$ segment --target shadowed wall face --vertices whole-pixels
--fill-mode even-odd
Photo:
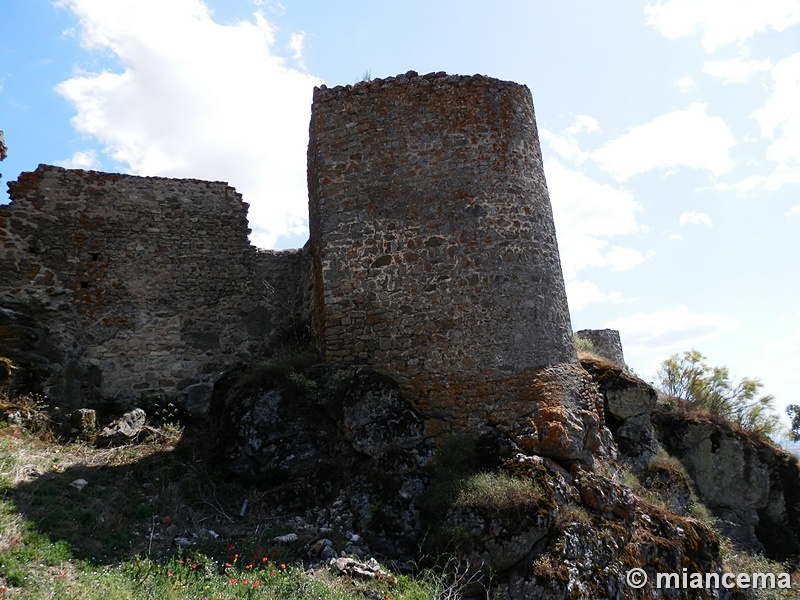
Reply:
[[[125,404],[144,396],[162,394],[186,398],[188,408],[202,415],[207,409],[214,380],[230,365],[260,357],[267,347],[276,347],[293,318],[292,309],[301,312],[305,281],[309,279],[304,251],[259,251],[248,243],[247,207],[239,194],[225,183],[99,173],[43,166],[9,184],[12,203],[0,207],[0,354],[22,363],[46,363],[45,391],[63,405],[79,407],[105,397]],[[15,321],[32,318],[42,331],[20,328]],[[278,291],[269,296],[265,282]]]
[[[530,384],[534,373],[548,366],[575,361],[567,303],[530,92],[525,86],[489,78],[413,74],[330,89],[315,89],[309,148],[310,225],[319,341],[326,361],[370,366],[396,378],[414,398],[434,413],[464,421],[492,418],[485,413],[501,411],[505,400]]]

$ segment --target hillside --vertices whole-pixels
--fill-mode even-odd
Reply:
[[[2,464],[6,506],[1,539],[7,555],[0,585],[21,597],[39,598],[71,587],[76,597],[88,597],[93,584],[99,596],[113,591],[133,598],[162,597],[167,592],[189,598],[210,588],[218,598],[244,597],[231,582],[256,582],[276,598],[359,597],[371,589],[394,598],[485,598],[654,597],[628,588],[623,580],[628,568],[690,568],[703,572],[788,572],[799,556],[797,517],[800,469],[774,445],[657,400],[651,388],[608,363],[588,356],[583,361],[603,395],[610,453],[589,471],[545,458],[523,455],[500,436],[451,439],[438,467],[412,468],[413,458],[428,452],[419,425],[423,417],[406,404],[391,380],[293,364],[239,369],[218,382],[210,423],[196,420],[179,427],[158,425],[159,415],[170,417],[165,407],[150,406],[149,427],[119,447],[91,447],[97,429],[78,438],[63,414],[21,409],[22,389],[6,384],[5,418]],[[720,441],[711,459],[723,478],[710,488],[703,470],[699,430]],[[359,576],[330,563],[341,555],[351,557],[367,575]],[[742,507],[754,507],[758,522],[743,535]],[[751,457],[749,464],[727,464],[730,444],[740,445],[734,454]],[[373,556],[382,566],[380,572],[364,567]],[[747,495],[741,489],[760,483],[764,488]],[[41,429],[47,421],[60,438]],[[371,398],[368,408],[355,397]]]

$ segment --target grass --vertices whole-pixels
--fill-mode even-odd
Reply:
[[[764,600],[797,600],[797,591],[800,587],[800,571],[792,569],[792,565],[783,564],[766,558],[764,556],[745,553],[737,550],[731,542],[723,539],[722,549],[724,570],[731,573],[791,573],[791,589],[780,589],[738,590],[737,598],[745,600],[753,599]]]
[[[326,565],[311,568],[303,563],[303,547],[273,541],[274,537],[290,530],[273,515],[269,497],[256,486],[224,481],[211,465],[202,442],[205,432],[188,435],[172,428],[148,442],[114,449],[97,449],[82,443],[63,444],[19,428],[0,426],[0,600],[8,598],[144,599],[247,598],[353,600],[367,597],[412,600],[435,599],[446,578],[430,570],[414,578],[398,576],[395,581],[358,580],[332,572]],[[89,482],[81,492],[69,484],[79,477]],[[238,517],[243,498],[250,499],[246,518]],[[183,537],[191,544],[175,546],[174,539]]]
[[[479,472],[467,478],[461,483],[453,506],[461,508],[478,508],[494,513],[498,512],[515,511],[522,513],[535,507],[544,494],[538,484],[532,480],[515,477],[503,473]]]

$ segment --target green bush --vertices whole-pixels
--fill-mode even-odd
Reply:
[[[657,371],[658,386],[663,393],[687,401],[696,407],[721,417],[746,429],[767,437],[780,430],[780,419],[774,409],[774,396],[758,394],[763,385],[759,379],[744,378],[738,382],[733,382],[728,367],[711,367],[705,362],[706,358],[698,351],[692,350],[680,355],[676,354],[663,362]]]

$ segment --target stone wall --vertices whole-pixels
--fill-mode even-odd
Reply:
[[[311,248],[314,265],[317,319],[321,349],[327,361],[369,366],[394,377],[429,412],[464,422],[489,422],[535,385],[535,373],[551,365],[575,362],[565,291],[530,93],[526,86],[483,77],[410,74],[343,87],[315,89],[308,160]],[[517,409],[530,414],[530,401]]]
[[[614,365],[624,369],[626,365],[622,348],[619,331],[610,329],[597,330],[595,329],[584,329],[576,332],[576,336],[591,342],[595,354],[607,360]]]
[[[544,176],[531,94],[526,86],[483,77],[410,74],[314,92],[308,158],[310,241],[303,251],[259,252],[247,242],[246,203],[225,183],[113,175],[43,166],[9,185],[13,203],[0,209],[0,353],[37,361],[45,376],[44,392],[75,408],[105,397],[129,403],[144,395],[182,396],[190,408],[201,414],[207,409],[214,381],[230,366],[282,351],[280,345],[303,338],[311,322],[325,362],[371,368],[397,380],[406,396],[441,430],[496,428],[513,437],[525,450],[568,460],[586,460],[601,445],[597,395],[576,359],[550,203]]]
[[[76,406],[105,397],[127,403],[147,394],[183,395],[201,413],[207,406],[213,381],[230,365],[255,358],[294,333],[307,292],[308,263],[305,251],[259,251],[248,243],[247,206],[236,191],[225,183],[127,176],[41,166],[35,172],[22,174],[18,181],[9,183],[12,204],[0,207],[0,298],[8,321],[15,313],[32,317],[39,329],[30,335],[46,338],[37,345],[48,355],[47,391],[68,405]],[[0,354],[15,355],[13,338],[0,335]]]

